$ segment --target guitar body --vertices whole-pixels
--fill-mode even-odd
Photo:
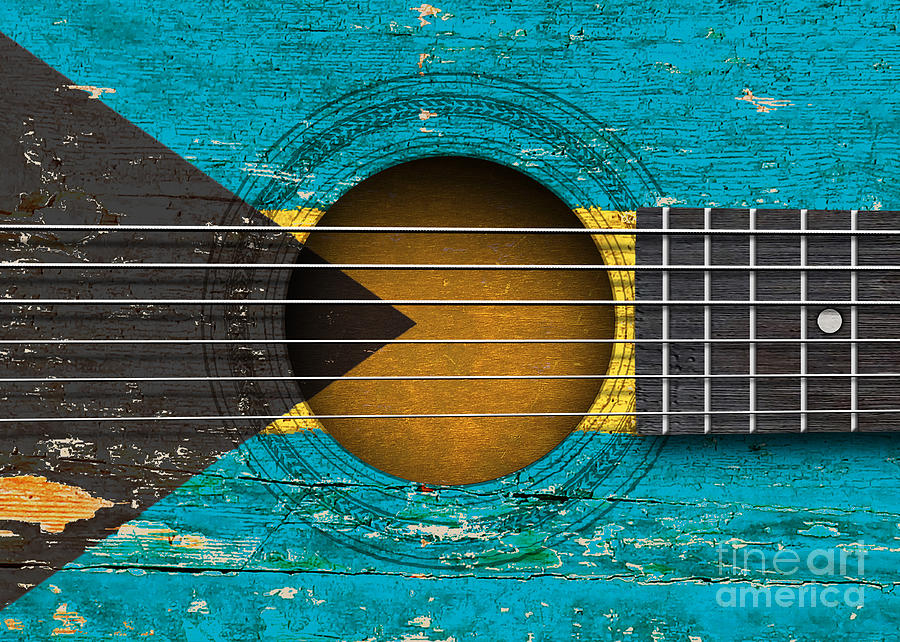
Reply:
[[[4,263],[0,371],[4,389],[0,465],[0,629],[12,639],[37,640],[59,635],[187,640],[226,639],[822,639],[835,631],[862,639],[889,639],[895,623],[896,440],[889,433],[897,428],[897,248],[896,187],[888,180],[899,148],[890,124],[897,78],[890,11],[874,4],[840,8],[785,6],[769,17],[750,7],[637,6],[550,7],[254,6],[123,8],[106,15],[89,6],[0,9],[0,77],[4,114],[0,127],[0,238]]]

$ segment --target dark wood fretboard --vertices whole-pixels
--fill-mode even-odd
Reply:
[[[899,212],[656,208],[637,212],[635,320],[638,430],[647,434],[836,431],[886,431],[900,429],[900,389],[893,374],[900,371],[900,336],[896,314],[900,297],[900,238],[897,234]]]

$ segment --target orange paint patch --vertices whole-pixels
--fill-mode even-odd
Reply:
[[[49,481],[44,476],[29,476],[0,477],[0,519],[11,520],[39,524],[42,531],[53,533],[61,533],[70,522],[92,518],[99,509],[113,506],[112,502],[96,497],[77,487]]]
[[[198,549],[206,547],[207,540],[205,536],[199,535],[177,535],[172,541],[172,545],[176,547]]]
[[[85,618],[78,614],[77,611],[68,611],[67,603],[63,603],[57,609],[52,618],[62,623],[52,631],[51,635],[73,635],[79,632],[86,621]]]
[[[20,621],[12,618],[8,618],[3,621],[9,631],[18,631],[24,629],[24,624]]]
[[[207,543],[207,538],[202,535],[184,534],[180,534],[176,531],[167,527],[154,528],[133,524],[125,524],[118,528],[117,535],[123,537],[132,537],[166,542],[174,547],[198,549],[204,548]]]
[[[420,26],[430,25],[432,23],[426,18],[437,16],[437,14],[441,12],[441,9],[435,7],[429,4],[423,4],[418,7],[410,8],[411,11],[417,11]]]

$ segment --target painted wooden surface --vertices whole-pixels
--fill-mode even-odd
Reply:
[[[336,461],[320,431],[252,438],[2,612],[3,639],[41,640],[55,635],[87,638],[364,640],[561,639],[660,640],[894,638],[898,627],[896,588],[900,444],[890,435],[657,439],[579,432],[538,464],[494,482],[458,488],[423,488]],[[347,92],[395,77],[424,78],[442,72],[490,75],[549,91],[590,114],[642,161],[649,179],[626,175],[637,205],[664,205],[896,209],[898,143],[896,2],[790,3],[759,7],[754,3],[606,3],[571,5],[457,3],[437,6],[378,2],[362,5],[247,2],[131,4],[7,2],[0,6],[0,29],[234,192],[248,176],[269,176],[274,168],[262,154],[287,132]],[[328,169],[386,146],[443,145],[462,125],[431,116],[366,137]],[[293,207],[323,204],[362,176],[321,172]],[[781,573],[772,565],[781,550],[812,560],[844,551],[852,563],[821,575],[816,567]],[[746,587],[783,592],[779,604],[733,607],[728,600]],[[605,191],[592,188],[573,207],[614,208]],[[832,586],[840,605],[795,606]],[[561,454],[594,467],[558,469]],[[507,131],[499,124],[481,134],[499,140]]]
[[[663,286],[663,271],[636,269],[635,289],[639,301],[665,300],[689,303],[669,306],[667,329],[663,330],[662,307],[636,305],[635,336],[642,339],[667,337],[680,342],[669,344],[665,372],[675,377],[664,381],[658,377],[663,371],[662,349],[654,343],[637,345],[637,411],[652,413],[667,409],[682,414],[639,416],[638,427],[642,434],[784,432],[874,432],[896,428],[900,403],[893,369],[898,360],[895,344],[883,339],[897,336],[900,327],[895,307],[878,304],[900,300],[896,273],[883,267],[898,265],[896,245],[887,233],[898,223],[898,211],[694,209],[690,208],[648,208],[637,211],[638,227],[644,229],[702,230],[705,220],[728,234],[669,234],[664,259],[662,234],[639,235],[635,263],[648,266],[671,265]],[[828,334],[819,328],[818,315],[830,309],[840,321],[836,330]],[[745,343],[701,343],[704,337],[721,340],[743,339]],[[731,270],[684,268],[708,263],[713,266],[727,265]],[[764,302],[756,306],[721,303],[750,300]],[[854,226],[864,234],[853,239],[848,232]],[[772,234],[772,230],[793,230],[793,234]],[[751,223],[761,234],[732,230],[749,230]],[[846,305],[852,299],[873,304]],[[700,415],[708,405],[712,415]],[[851,373],[860,374],[852,384]]]

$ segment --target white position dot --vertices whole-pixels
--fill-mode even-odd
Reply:
[[[838,331],[842,325],[842,316],[836,309],[828,308],[821,311],[817,318],[817,325],[821,331],[828,334],[832,334]]]

